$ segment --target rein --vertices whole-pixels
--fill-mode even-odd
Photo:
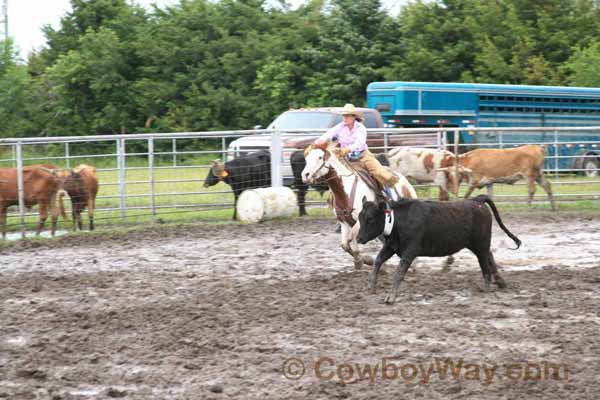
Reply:
[[[321,148],[326,155],[323,159],[323,163],[319,167],[312,175],[313,179],[325,166],[329,171],[322,177],[317,180],[327,183],[333,194],[334,200],[334,206],[336,217],[340,222],[344,222],[351,226],[355,226],[356,222],[352,215],[354,202],[359,179],[362,180],[356,172],[351,169],[349,174],[339,175],[335,169],[330,165],[326,167],[327,162],[331,154],[327,154],[330,150]],[[355,178],[350,192],[350,196],[347,195],[341,177],[355,176]]]

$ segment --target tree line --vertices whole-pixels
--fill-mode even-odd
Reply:
[[[0,137],[50,136],[247,129],[257,124],[267,125],[274,116],[291,107],[343,105],[348,102],[363,106],[368,82],[390,80],[494,83],[600,87],[600,5],[594,0],[468,0],[411,1],[395,16],[389,15],[378,0],[310,0],[295,10],[286,4],[257,0],[182,0],[175,6],[147,9],[126,0],[71,0],[73,10],[62,17],[59,27],[45,26],[46,46],[22,60],[10,40],[0,46]]]

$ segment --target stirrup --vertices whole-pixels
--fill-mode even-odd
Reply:
[[[384,192],[385,192],[387,196],[390,201],[394,199],[391,187],[386,185],[385,187],[384,185]]]

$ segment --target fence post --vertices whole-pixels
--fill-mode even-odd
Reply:
[[[24,240],[26,236],[25,234],[26,230],[25,223],[25,213],[24,190],[23,167],[22,146],[22,142],[16,142],[16,150],[17,174],[18,200],[19,213],[20,217],[20,224],[21,236]]]
[[[502,150],[503,146],[503,131],[499,131],[498,134],[499,132],[498,138],[499,142],[499,146]]]
[[[118,170],[119,192],[119,199],[120,215],[121,219],[125,219],[126,195],[126,176],[125,169],[126,171],[125,148],[125,139],[117,139],[117,152]]]
[[[150,188],[151,210],[151,220],[154,225],[156,218],[155,190],[154,167],[154,142],[153,138],[148,138],[148,162],[149,174]]]
[[[70,169],[70,149],[69,142],[65,142],[65,150],[66,164],[66,168],[69,169]]]
[[[555,175],[555,179],[558,179],[558,172],[559,168],[558,163],[559,165],[559,160],[558,155],[559,157],[559,151],[558,132],[556,129],[554,132],[554,157],[555,155],[554,163]]]
[[[172,146],[173,174],[173,193],[177,193],[177,179],[178,175],[177,168],[177,151],[176,138],[172,138]]]
[[[444,130],[443,132],[442,139],[443,143],[442,144],[442,150],[447,150],[448,139],[447,138],[447,130]]]
[[[227,159],[227,154],[226,141],[225,137],[221,137],[221,152],[222,150],[221,158],[223,163],[224,163],[230,160]],[[227,200],[228,194],[225,190],[222,196],[223,198],[223,203],[227,203]],[[209,168],[210,170],[211,166],[209,163]],[[207,174],[206,173],[205,178]],[[204,182],[201,183],[204,184]]]
[[[176,138],[173,138],[172,141],[172,150],[173,156],[172,154],[173,160],[173,167],[176,167],[177,165],[177,153]]]
[[[387,154],[388,152],[388,147],[389,143],[388,132],[384,132],[384,154]]]
[[[281,135],[281,131],[274,131],[271,135],[271,187],[278,187],[283,186],[282,167],[282,154]]]
[[[453,181],[458,182],[459,178],[459,167],[458,156],[459,132],[461,132],[457,129],[453,131],[454,141],[455,166],[455,172],[454,170],[455,176]],[[457,198],[459,197],[458,190],[458,183],[454,184],[455,197]]]

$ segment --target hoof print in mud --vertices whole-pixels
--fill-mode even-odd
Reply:
[[[494,256],[505,263],[502,276],[510,283],[510,289],[501,291],[492,283],[492,293],[480,293],[481,274],[478,262],[467,250],[456,255],[458,267],[446,275],[439,273],[441,263],[422,258],[418,274],[410,276],[393,297],[394,264],[379,276],[378,293],[371,291],[366,271],[354,273],[349,256],[338,248],[339,236],[332,232],[330,219],[314,219],[245,226],[188,225],[176,227],[161,225],[159,230],[118,234],[108,237],[73,236],[34,248],[17,246],[2,248],[0,274],[0,376],[0,398],[83,398],[143,400],[154,398],[164,400],[240,398],[251,400],[273,399],[398,398],[432,398],[431,392],[463,399],[476,392],[481,399],[524,398],[580,400],[600,391],[597,369],[599,363],[597,313],[600,302],[597,230],[600,226],[600,215],[590,221],[568,215],[551,220],[506,215],[506,226],[516,226],[527,239],[536,236],[536,243],[522,255],[499,245]],[[541,369],[541,380],[525,380],[526,373],[537,374],[524,363],[514,367],[512,376],[522,380],[507,380],[504,366],[522,360],[544,366],[544,362],[561,364],[559,379]],[[307,369],[299,381],[284,378],[282,367],[287,359],[299,358]],[[438,354],[442,369],[450,358],[445,381],[437,375],[436,360],[423,354]],[[486,382],[485,368],[499,366],[492,384]],[[382,381],[382,357],[386,357],[387,375],[397,379]],[[480,380],[469,379],[476,374],[465,363],[479,364]],[[563,382],[563,364],[570,368],[569,382]],[[422,383],[430,364],[434,364],[427,385]],[[378,373],[370,383],[367,366]],[[557,246],[556,232],[568,240]],[[453,380],[452,367],[459,373],[460,382]],[[461,397],[454,393],[456,385],[462,386]],[[289,372],[298,373],[302,367],[294,365]],[[313,366],[321,361],[319,377]],[[366,251],[376,251],[372,245],[364,245]]]

